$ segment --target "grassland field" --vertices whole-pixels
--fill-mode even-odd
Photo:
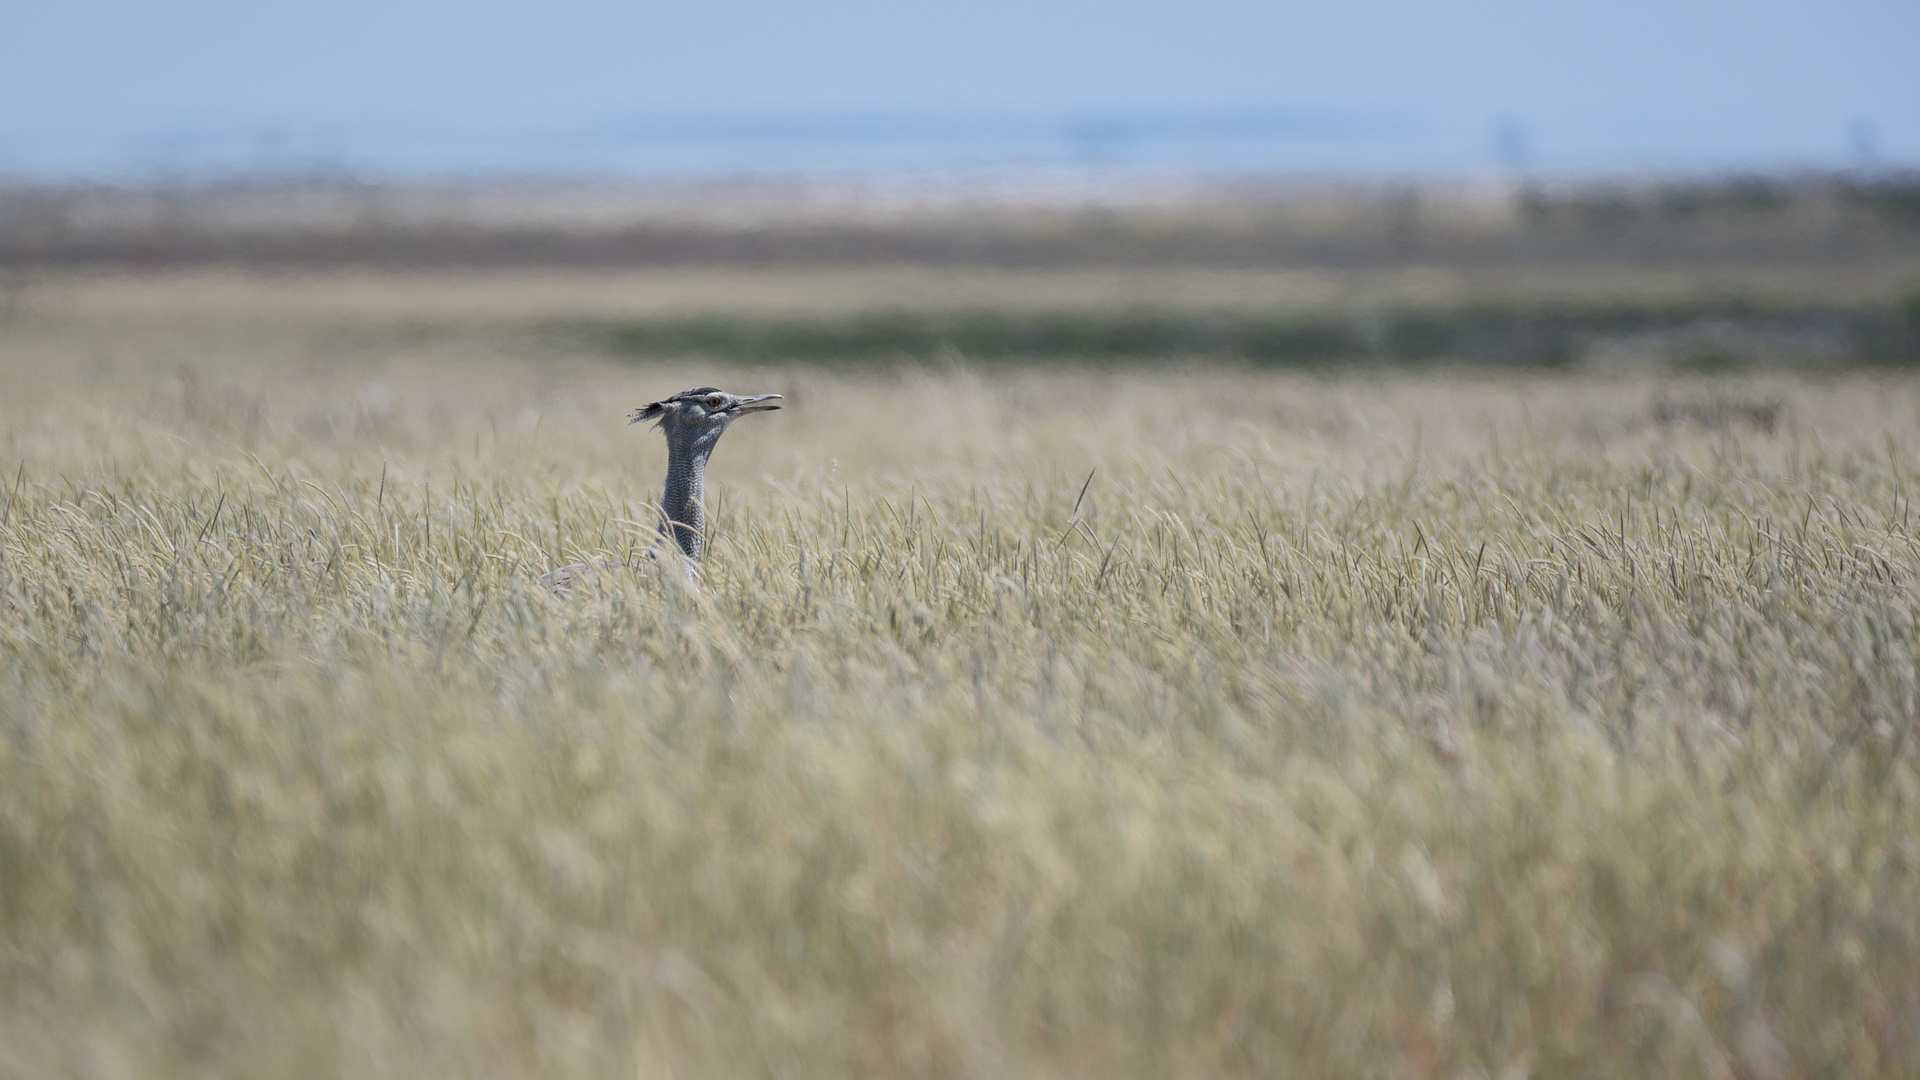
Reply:
[[[0,333],[0,1077],[1908,1077],[1920,1075],[1920,703],[1920,376],[1900,364],[1754,363],[1703,375],[1655,337],[1618,337],[1555,370],[1450,362],[1277,367],[1185,351],[1116,365],[941,351],[822,365],[611,340],[579,328],[693,317],[854,317],[865,311],[1258,311],[1537,295],[1817,295],[1893,311],[1918,283],[1898,252],[1850,276],[1761,267],[1564,267],[1552,274],[1348,268],[858,266],[467,270],[38,267],[15,278]],[[533,579],[563,562],[628,557],[650,542],[665,448],[625,411],[698,383],[786,394],[788,408],[738,423],[711,468],[712,539],[701,584],[641,571],[556,599]]]

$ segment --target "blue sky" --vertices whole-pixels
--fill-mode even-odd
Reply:
[[[1477,170],[1520,161],[1546,169],[1695,169],[1920,162],[1920,2],[1666,0],[1574,4],[1504,0],[1333,2],[985,0],[962,4],[828,0],[797,5],[741,0],[701,3],[261,0],[12,0],[0,10],[0,172],[70,172],[224,160],[241,164],[329,157],[373,169],[595,169],[651,160],[745,168],[757,160],[886,161],[902,138],[947,146],[943,160],[1095,153],[1123,161],[1250,154],[1250,165],[1352,170]],[[677,158],[643,149],[726,131],[728,150]],[[1089,152],[1086,133],[1115,135]]]

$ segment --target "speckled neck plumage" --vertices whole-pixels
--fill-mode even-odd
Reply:
[[[705,514],[703,505],[705,468],[722,429],[715,427],[703,429],[672,428],[668,432],[668,462],[661,506],[662,512],[661,531],[671,537],[689,559],[700,561],[704,548]]]

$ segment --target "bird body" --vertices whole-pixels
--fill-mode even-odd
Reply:
[[[667,439],[668,463],[661,505],[660,534],[671,539],[685,559],[689,577],[694,576],[705,549],[704,473],[716,443],[735,420],[748,413],[781,409],[779,394],[733,395],[711,387],[696,387],[649,404],[631,413],[629,423],[652,421]],[[575,564],[552,571],[540,578],[541,584],[566,593],[578,581],[608,566],[601,564]]]

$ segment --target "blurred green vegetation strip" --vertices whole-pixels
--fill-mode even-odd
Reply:
[[[1413,363],[1448,360],[1527,365],[1560,365],[1609,342],[1664,335],[1657,347],[1683,361],[1734,362],[1761,357],[1869,364],[1920,363],[1920,293],[1879,308],[1782,308],[1746,301],[1662,305],[1600,304],[1525,307],[1483,303],[1451,309],[1272,314],[1168,311],[1011,313],[989,310],[950,312],[877,311],[849,318],[703,316],[568,323],[558,329],[587,337],[617,355],[710,354],[757,360],[831,361],[932,355],[948,349],[979,359],[1043,356],[1116,359],[1185,354],[1237,357],[1261,363],[1295,365],[1364,358]]]

